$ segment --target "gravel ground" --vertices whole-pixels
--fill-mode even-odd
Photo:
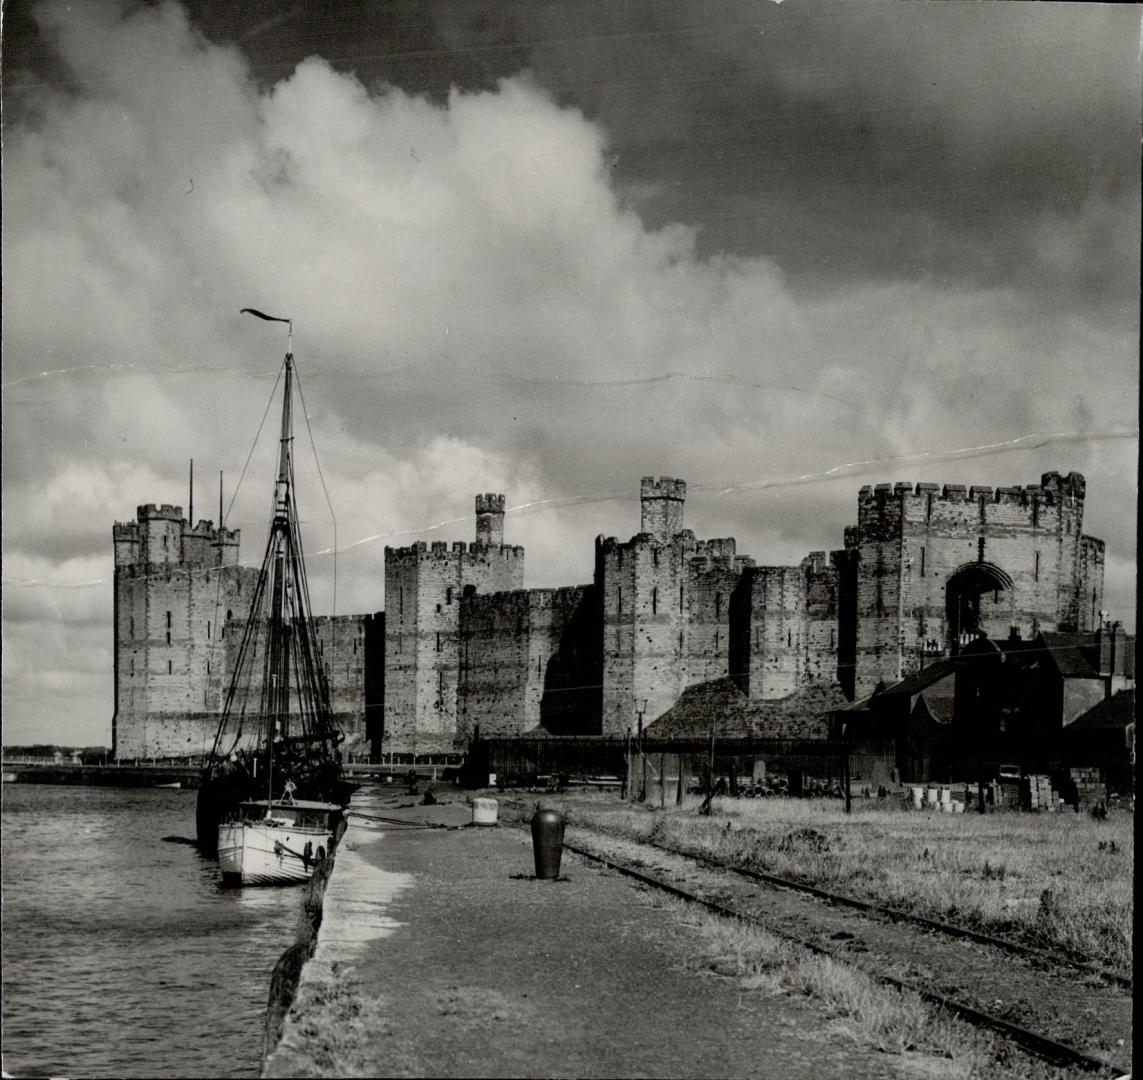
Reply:
[[[974,942],[953,938],[900,921],[892,921],[831,904],[808,895],[756,883],[729,872],[703,866],[645,844],[578,829],[568,829],[566,841],[619,862],[628,863],[699,895],[761,920],[767,928],[831,950],[840,960],[849,959],[869,971],[883,971],[1099,1056],[1113,1063],[1123,1073],[1131,1071],[1132,1001],[1131,991],[1069,966],[1045,967],[1040,963]]]
[[[529,837],[510,828],[411,829],[376,821],[380,815],[445,825],[469,820],[464,804],[422,808],[382,788],[358,794],[353,807],[372,818],[354,817],[331,879],[317,952],[307,966],[280,1045],[267,1061],[266,1076],[580,1076],[667,1077],[728,1076],[884,1078],[950,1076],[952,1063],[918,1054],[886,1054],[855,1043],[843,1024],[830,1019],[814,1001],[745,990],[734,980],[699,971],[688,961],[701,947],[696,930],[654,894],[566,853],[560,881],[535,881]]]

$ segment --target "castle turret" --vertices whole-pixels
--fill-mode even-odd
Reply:
[[[488,493],[475,495],[476,530],[475,535],[476,543],[491,547],[499,547],[503,545],[504,531],[505,495],[501,494]]]
[[[686,493],[686,484],[684,480],[667,477],[654,477],[648,476],[641,479],[641,532],[649,534],[661,541],[666,542],[683,530],[684,508]]]
[[[140,532],[142,562],[149,565],[171,565],[181,562],[183,521],[181,507],[165,504],[157,507],[154,503],[138,507],[137,514]]]
[[[139,561],[140,551],[140,538],[138,522],[133,521],[128,522],[115,522],[113,526],[114,563],[116,568],[135,565]]]

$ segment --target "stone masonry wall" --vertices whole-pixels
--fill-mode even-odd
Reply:
[[[753,560],[736,556],[735,542],[732,538],[698,542],[687,569],[688,620],[686,670],[687,685],[727,677],[731,672],[730,661],[731,603],[734,592],[744,571],[753,564]]]
[[[859,494],[856,689],[858,696],[871,692],[878,681],[890,682],[917,668],[923,643],[932,640],[953,649],[947,606],[948,579],[981,563],[1012,582],[1011,586],[981,595],[980,625],[991,636],[1006,636],[1012,626],[1027,638],[1039,630],[1079,628],[1092,591],[1102,596],[1102,571],[1093,547],[1082,538],[1084,482],[1080,474],[1047,473],[1040,484],[1021,488],[964,487],[960,485],[902,484],[862,488]]]
[[[460,605],[463,594],[516,591],[523,587],[525,549],[502,544],[466,543],[419,542],[410,547],[385,549],[386,618],[384,752],[415,754],[450,752],[467,744],[466,734],[457,726],[460,661]],[[503,527],[496,522],[503,508],[503,496],[477,495],[477,536],[494,536]]]
[[[237,566],[239,532],[215,528],[205,520],[191,528],[178,506],[139,506],[136,521],[114,524],[115,577],[113,754],[120,759],[166,756],[198,756],[211,748],[227,682],[226,650],[221,637],[228,610],[247,604],[258,571]]]

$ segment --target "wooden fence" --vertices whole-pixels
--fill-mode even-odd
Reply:
[[[644,771],[661,788],[663,775],[670,776],[677,789],[680,773],[685,787],[702,780],[708,767],[714,783],[720,778],[747,786],[759,775],[787,776],[792,793],[799,794],[804,781],[811,779],[840,784],[846,773],[846,754],[853,750],[842,742],[815,740],[747,739],[658,739],[646,737],[642,740],[603,736],[559,737],[503,737],[475,740],[470,744],[466,765],[468,782],[478,787],[494,774],[498,784],[507,786],[532,784],[551,777],[582,781],[610,777],[623,781],[631,777],[637,779],[639,792],[645,794]],[[629,793],[636,785],[625,785]]]

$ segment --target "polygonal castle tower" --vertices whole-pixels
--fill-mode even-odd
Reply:
[[[464,733],[458,732],[458,686],[461,658],[460,612],[462,595],[521,590],[524,578],[524,547],[503,544],[505,496],[491,493],[475,496],[476,529],[474,543],[419,542],[404,548],[385,548],[385,591],[386,603],[384,676],[385,709],[384,752],[416,754],[454,752]]]
[[[112,724],[113,755],[120,760],[156,757],[200,757],[212,747],[258,576],[258,568],[239,566],[240,533],[203,520],[191,525],[178,506],[150,504],[138,507],[136,521],[114,523],[114,710]],[[320,655],[329,682],[334,722],[352,742],[363,736],[370,695],[366,687],[368,654],[378,652],[370,640],[383,630],[383,616],[353,615],[315,619]],[[379,698],[383,690],[375,686],[373,696]],[[259,635],[255,652],[264,647]]]
[[[641,478],[641,532],[624,544],[611,537],[596,540],[596,584],[602,619],[602,674],[601,733],[615,736],[635,731],[672,706],[687,685],[728,675],[731,598],[751,560],[736,556],[734,539],[698,541],[692,531],[684,528],[685,480],[669,477]]]
[[[1104,542],[1082,533],[1086,484],[1081,473],[1044,473],[1039,485],[1000,487],[899,483],[860,489],[858,523],[847,539],[856,559],[854,614],[856,625],[856,695],[860,697],[917,669],[923,655],[953,655],[981,632],[1006,639],[1014,628],[1026,639],[1043,630],[1091,631],[1098,627],[1103,594]]]
[[[138,507],[136,521],[114,523],[114,712],[112,724],[113,755],[120,759],[160,756],[193,756],[210,750],[228,679],[226,620],[233,614],[243,617],[257,578],[257,570],[238,566],[240,533],[204,520],[194,524],[184,519],[180,506],[149,504]]]

